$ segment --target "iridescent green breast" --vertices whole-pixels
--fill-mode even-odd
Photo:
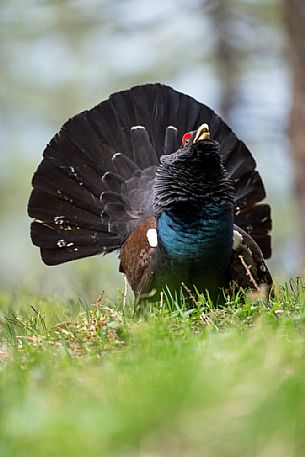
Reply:
[[[194,285],[200,290],[207,288],[211,290],[226,286],[227,276],[227,269],[230,261],[232,250],[233,216],[231,207],[224,204],[204,206],[197,213],[189,212],[184,213],[169,211],[161,213],[157,221],[157,232],[163,267],[160,268],[160,273],[156,272],[156,281],[159,285],[167,281],[173,287],[178,288],[182,281],[190,286]]]

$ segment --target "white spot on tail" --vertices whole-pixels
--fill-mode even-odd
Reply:
[[[170,125],[171,126],[167,126],[167,129],[175,129],[173,130],[177,131],[177,128],[174,126]]]
[[[242,236],[238,231],[234,230],[233,231],[233,250],[237,250],[242,242],[243,241],[243,237]]]
[[[156,229],[152,228],[147,231],[146,236],[148,240],[150,247],[156,247],[158,243],[157,237],[157,233]]]
[[[58,240],[57,245],[57,246],[61,248],[64,247],[70,247],[74,245],[74,243],[72,242],[67,243],[65,240],[61,239],[62,240]]]
[[[65,223],[65,217],[63,216],[55,216],[54,219],[54,223],[57,225],[61,225]]]
[[[131,127],[131,130],[140,129],[145,129],[145,127],[140,125],[135,126]]]

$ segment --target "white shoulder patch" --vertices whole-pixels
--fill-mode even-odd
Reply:
[[[242,236],[238,231],[234,230],[233,231],[233,250],[237,250],[242,242],[243,241],[243,237]]]
[[[147,231],[146,236],[148,240],[150,247],[156,247],[158,243],[157,236],[157,232],[155,228],[152,228]]]

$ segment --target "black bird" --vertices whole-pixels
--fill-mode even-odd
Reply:
[[[265,190],[254,160],[247,147],[213,110],[190,97],[162,84],[147,84],[114,94],[91,110],[82,112],[66,122],[44,150],[44,157],[33,177],[33,189],[28,206],[28,214],[34,218],[31,227],[32,242],[40,247],[42,259],[47,265],[54,265],[84,257],[118,250],[120,254],[120,271],[125,273],[137,300],[155,290],[153,299],[158,300],[160,291],[167,286],[172,290],[179,290],[183,282],[186,289],[208,290],[214,301],[221,295],[220,289],[232,285],[254,289],[270,288],[272,280],[264,261],[271,256],[271,221],[269,204],[259,204],[265,197]]]

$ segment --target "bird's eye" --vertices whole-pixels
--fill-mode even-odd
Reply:
[[[192,137],[192,135],[189,131],[188,133],[185,133],[182,138],[182,146],[184,147],[188,145],[189,144]]]

